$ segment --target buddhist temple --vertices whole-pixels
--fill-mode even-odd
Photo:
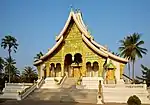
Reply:
[[[124,73],[124,69],[125,65],[128,61],[128,60],[115,55],[110,52],[109,52],[107,48],[101,45],[96,42],[91,34],[88,30],[87,26],[84,23],[81,11],[80,10],[76,10],[76,11],[71,10],[68,18],[63,28],[60,33],[56,38],[56,42],[54,46],[50,49],[49,49],[47,53],[41,57],[38,61],[34,62],[34,64],[37,68],[38,70],[39,78],[56,77],[61,77],[65,75],[69,77],[79,78],[80,77],[99,77],[104,80],[106,84],[112,83],[116,83],[122,80],[122,74]]]

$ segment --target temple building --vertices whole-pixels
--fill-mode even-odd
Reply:
[[[37,61],[33,63],[38,69],[39,78],[56,77],[61,77],[65,75],[69,77],[79,78],[80,77],[99,77],[106,81],[104,82],[107,83],[116,83],[122,80],[122,75],[124,72],[124,68],[128,60],[115,55],[110,52],[109,52],[107,48],[101,45],[96,42],[84,23],[83,20],[81,11],[78,10],[74,11],[72,9],[67,20],[62,30],[58,36],[56,38],[56,44],[44,55]]]

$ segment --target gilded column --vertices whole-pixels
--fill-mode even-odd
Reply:
[[[120,64],[120,79],[124,78],[123,77],[124,67],[125,65],[124,64]]]
[[[86,55],[83,49],[83,53],[82,60],[83,58],[82,67],[82,76],[84,76],[85,78],[86,74],[86,56],[84,55]]]
[[[82,70],[83,72],[82,71],[82,76],[84,76],[85,78],[86,74],[86,62],[83,62]]]
[[[64,76],[64,62],[62,62],[61,65],[61,76]]]
[[[46,66],[46,77],[49,77],[50,67],[50,65],[47,61]]]
[[[98,76],[101,77],[103,76],[103,70],[104,70],[103,66],[105,62],[105,59],[100,58],[99,63],[99,67]]]
[[[64,49],[64,43],[62,44],[63,48],[62,46],[61,59],[61,76],[64,76],[64,64],[65,56],[64,52],[65,54]]]
[[[37,66],[38,74],[38,75],[39,80],[41,76],[40,72],[41,74],[41,66],[39,66],[41,65]]]

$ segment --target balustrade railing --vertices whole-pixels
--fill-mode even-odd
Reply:
[[[40,88],[44,82],[44,78],[41,78],[39,82],[37,84],[37,88]]]
[[[67,77],[66,73],[62,78],[58,84],[58,85],[62,85],[63,84]]]
[[[21,100],[25,98],[32,92],[37,88],[37,84],[36,83],[34,84],[30,87],[26,89],[20,93],[19,94],[18,99],[16,100]]]
[[[118,88],[116,87],[121,88],[146,88],[146,84],[103,84],[103,87],[108,88]]]

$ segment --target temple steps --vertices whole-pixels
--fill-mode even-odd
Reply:
[[[97,101],[97,90],[95,89],[90,90],[88,89],[77,89],[76,86],[76,79],[72,78],[67,78],[61,87],[57,89],[51,89],[53,88],[45,89],[43,88],[37,89],[26,98],[25,100],[44,100],[49,101],[66,102],[71,102],[88,103],[95,103],[96,105]]]
[[[28,83],[24,84],[14,83],[6,83],[6,85],[3,91],[3,93],[4,94],[0,95],[0,99],[17,99],[19,93],[17,92],[21,92],[27,88],[31,86],[29,85],[33,85],[29,83],[28,85]]]

